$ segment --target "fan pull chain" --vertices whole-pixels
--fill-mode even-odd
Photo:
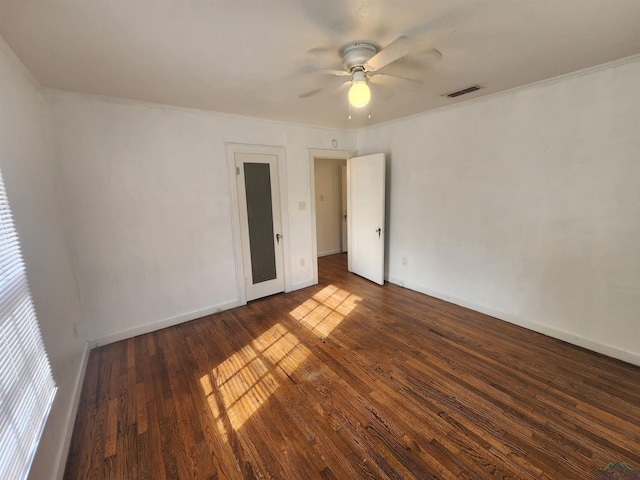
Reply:
[[[347,101],[348,107],[348,119],[352,121],[352,117],[351,112],[352,107],[349,101]],[[371,114],[371,101],[368,105],[368,110],[369,108],[368,115],[368,119],[371,119],[372,115]]]

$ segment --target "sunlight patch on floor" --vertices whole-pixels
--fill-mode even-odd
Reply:
[[[329,285],[317,293],[290,312],[290,315],[322,338],[326,338],[333,332],[349,313],[353,311],[362,298],[348,292],[333,285]]]
[[[279,387],[277,378],[285,378],[292,375],[310,354],[309,350],[301,344],[298,338],[278,323],[213,369],[210,375],[201,376],[200,383],[216,422],[218,433],[226,435],[222,418],[226,412],[232,427],[237,430],[257,411],[262,407]]]
[[[210,375],[203,375],[200,379],[201,386],[206,397],[210,409],[213,415],[218,436],[224,443],[227,443],[227,434],[218,404],[218,400],[214,392]]]
[[[264,358],[270,362],[273,366],[283,371],[286,376],[291,376],[308,357],[311,353],[305,346],[300,343],[299,339],[280,324],[277,324],[253,342],[253,345],[261,351]]]

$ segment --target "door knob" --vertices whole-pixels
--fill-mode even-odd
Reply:
[[[381,228],[379,228],[375,231],[378,233],[380,239],[381,235]]]
[[[278,232],[276,235],[276,238],[278,245],[279,243],[279,242],[282,237]]]

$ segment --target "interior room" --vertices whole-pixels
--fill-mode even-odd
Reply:
[[[21,402],[9,411],[10,385],[3,378],[2,457],[23,450],[16,478],[37,480],[75,478],[591,478],[614,473],[640,476],[640,15],[638,0],[541,0],[534,2],[448,0],[354,1],[277,0],[268,2],[144,0],[101,2],[0,0],[0,172],[19,243],[37,323],[55,387],[31,442],[14,448]],[[257,247],[259,227],[269,241]],[[378,223],[367,223],[374,203]]]
[[[347,203],[346,194],[347,190],[346,159],[323,159],[314,160],[314,172],[315,206],[317,250],[318,257],[336,254],[348,251],[347,240]]]

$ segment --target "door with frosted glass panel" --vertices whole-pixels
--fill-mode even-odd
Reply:
[[[284,291],[283,258],[283,248],[278,180],[278,155],[244,153],[235,152],[236,174],[244,275],[246,295],[248,301]]]

